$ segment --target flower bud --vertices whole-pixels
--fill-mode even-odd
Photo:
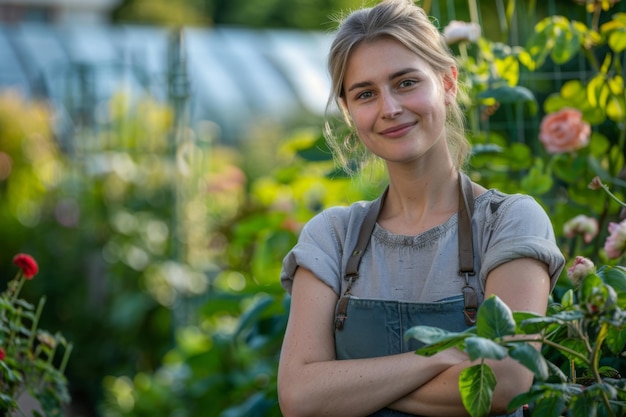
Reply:
[[[595,266],[593,262],[589,259],[578,255],[575,259],[574,263],[571,267],[567,269],[567,275],[571,282],[575,285],[579,285],[582,280],[588,275],[595,272]]]
[[[590,183],[589,182],[588,188],[592,190],[598,190],[602,188],[602,184],[601,180],[599,176],[595,176]]]
[[[598,230],[599,228],[597,220],[594,218],[583,215],[578,215],[565,223],[563,229],[564,235],[569,238],[571,238],[578,234],[583,235],[585,243],[590,243],[593,238],[598,234]]]
[[[469,23],[461,21],[453,20],[443,29],[443,35],[447,44],[452,44],[464,41],[476,42],[481,35],[481,27],[476,23]]]

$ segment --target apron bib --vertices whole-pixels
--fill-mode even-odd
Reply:
[[[460,191],[459,206],[459,273],[466,277],[466,285],[460,289],[459,295],[434,302],[406,302],[355,298],[350,294],[351,287],[359,277],[358,268],[360,260],[368,244],[387,191],[373,203],[361,227],[357,243],[348,261],[342,287],[343,294],[337,303],[335,318],[335,347],[338,360],[368,358],[392,355],[416,350],[424,344],[414,339],[405,340],[404,335],[407,330],[418,325],[428,325],[456,332],[463,331],[475,323],[475,316],[483,294],[477,290],[477,275],[474,271],[471,220],[473,209],[473,195],[469,178],[459,172]],[[403,413],[385,408],[368,417],[416,417],[415,415]],[[506,417],[523,417],[522,408]]]

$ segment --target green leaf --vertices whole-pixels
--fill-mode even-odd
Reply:
[[[513,318],[516,323],[516,333],[536,333],[539,331],[527,332],[521,327],[523,322],[526,320],[535,319],[542,319],[545,317],[535,313],[522,311],[512,311]]]
[[[606,104],[606,111],[607,117],[616,122],[622,122],[626,117],[626,103],[623,97],[615,96],[611,96]]]
[[[549,375],[546,361],[540,352],[531,345],[527,343],[515,343],[509,351],[509,356],[515,359],[534,373],[535,378],[542,381],[547,379]]]
[[[569,338],[571,339],[565,339],[560,341],[560,344],[578,353],[584,357],[589,357],[590,353],[587,349],[587,347],[583,340]],[[576,365],[581,366],[590,366],[578,357],[571,354],[565,351],[561,351],[567,358],[574,361]]]
[[[567,375],[556,365],[550,361],[546,361],[546,363],[548,367],[550,375],[554,378],[555,377],[562,383],[566,383],[569,379]]]
[[[564,30],[556,31],[556,36],[554,46],[551,55],[552,60],[557,64],[563,64],[569,61],[578,51],[580,47],[580,35],[571,30],[571,26]]]
[[[537,159],[534,166],[532,166],[527,175],[522,180],[520,185],[522,186],[525,192],[531,195],[541,195],[547,193],[552,187],[554,181],[552,175],[548,172],[544,172],[544,167],[542,159]]]
[[[266,295],[260,299],[250,308],[246,311],[242,315],[239,320],[239,324],[235,332],[235,335],[239,335],[252,325],[254,323],[258,322],[263,315],[266,310],[271,306],[274,300],[271,296]]]
[[[572,290],[571,288],[565,292],[561,298],[561,303],[564,308],[569,308],[574,306],[575,301],[573,288]]]
[[[595,417],[597,414],[597,399],[585,394],[584,390],[581,395],[577,395],[572,398],[569,404],[569,408],[571,411],[573,417]]]
[[[599,158],[605,157],[611,145],[607,137],[602,134],[598,132],[592,132],[590,139],[588,148],[591,155],[592,156]]]
[[[609,35],[608,42],[609,47],[616,53],[620,53],[626,49],[626,28],[622,27],[614,31]]]
[[[583,317],[583,313],[581,311],[577,310],[573,310],[569,311],[561,311],[549,317],[552,319],[554,319],[561,323],[571,322],[579,320]]]
[[[561,396],[543,396],[545,397],[538,398],[536,402],[533,414],[538,416],[545,417],[560,417],[565,407],[566,403],[565,399]]]
[[[626,326],[622,322],[622,326],[618,327],[609,327],[608,332],[606,339],[606,344],[613,354],[618,355],[623,352],[626,345]]]
[[[308,161],[328,161],[333,159],[332,154],[323,136],[320,136],[308,147],[299,150],[295,153],[302,158]]]
[[[468,337],[465,341],[466,348],[465,349],[472,361],[480,358],[501,360],[507,356],[507,349],[504,347],[488,339],[480,337]]]
[[[502,154],[507,157],[509,166],[513,170],[520,170],[527,169],[531,166],[532,162],[532,152],[528,145],[521,143],[512,143]]]
[[[491,368],[485,364],[478,364],[462,370],[459,379],[459,386],[463,403],[466,409],[472,417],[483,417],[488,415],[491,407],[493,392],[496,385],[496,378]]]
[[[515,334],[516,325],[510,308],[498,297],[494,295],[486,299],[479,308],[477,315],[477,332],[478,336],[494,339]]]
[[[420,355],[429,356],[451,347],[462,347],[464,340],[473,334],[469,332],[474,329],[468,329],[468,332],[460,333],[450,332],[436,327],[426,326],[416,326],[409,329],[405,332],[405,339],[413,338],[427,344],[415,352]]]
[[[516,86],[512,87],[508,85],[504,85],[495,88],[491,88],[481,92],[476,96],[480,99],[492,98],[501,103],[528,103],[532,115],[537,111],[537,104],[533,93],[527,88],[520,86]]]
[[[413,338],[427,344],[437,343],[443,341],[452,339],[457,337],[463,333],[452,332],[435,327],[431,326],[419,325],[421,326],[415,326],[409,329],[405,333],[405,339]]]
[[[605,107],[608,96],[609,89],[605,82],[603,74],[598,74],[588,82],[587,87],[587,97],[589,102],[592,107]]]
[[[626,270],[622,267],[605,266],[597,271],[598,275],[603,279],[606,284],[611,286],[618,292],[626,292]]]

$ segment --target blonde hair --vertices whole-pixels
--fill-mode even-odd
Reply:
[[[376,6],[355,11],[341,22],[331,46],[328,58],[328,68],[333,86],[327,104],[324,134],[329,146],[333,151],[336,161],[349,173],[355,173],[354,162],[365,165],[373,159],[373,155],[367,151],[355,134],[348,111],[343,104],[345,71],[351,53],[357,45],[385,37],[394,39],[416,54],[421,59],[430,64],[435,73],[452,77],[453,68],[457,68],[457,62],[438,29],[431,21],[423,9],[417,6],[410,0],[384,0]],[[462,170],[470,151],[470,145],[465,135],[465,118],[458,99],[448,104],[446,118],[447,145],[456,167]],[[457,96],[464,94],[459,85]],[[336,105],[342,117],[336,117]]]

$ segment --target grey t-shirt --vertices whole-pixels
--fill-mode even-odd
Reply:
[[[464,284],[464,278],[458,274],[458,216],[455,214],[444,223],[415,236],[392,234],[377,224],[359,267],[360,276],[351,289],[353,296],[361,298],[416,302],[432,302],[459,295]],[[556,244],[553,229],[549,218],[543,209],[532,197],[518,194],[508,195],[495,190],[489,190],[475,199],[472,223],[476,270],[483,290],[487,274],[499,265],[518,258],[530,257],[548,264],[552,287],[555,283],[564,267],[565,259]],[[356,242],[360,226],[371,202],[359,202],[346,207],[335,207],[324,210],[309,221],[303,229],[295,247],[285,256],[280,280],[284,288],[290,293],[295,271],[299,265],[310,270],[339,296],[348,258]]]

